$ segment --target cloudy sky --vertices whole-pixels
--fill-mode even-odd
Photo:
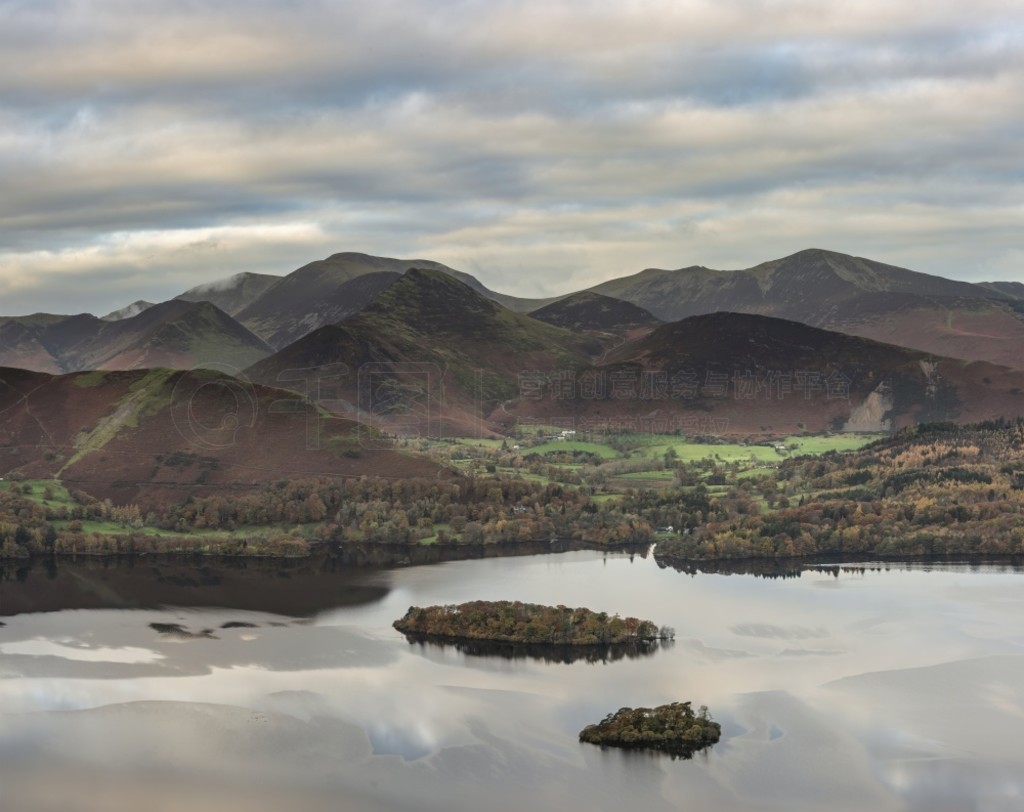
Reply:
[[[648,267],[745,267],[813,245],[963,279],[1024,279],[1024,5],[1018,0],[408,0],[153,0],[0,0],[0,313],[105,311],[138,298],[163,299],[199,283],[244,270],[281,274],[338,250],[434,259],[474,274],[492,288],[527,295],[560,293]]]

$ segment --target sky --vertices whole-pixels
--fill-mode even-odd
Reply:
[[[651,267],[743,268],[809,247],[826,248],[959,279],[1024,281],[1024,8],[1020,0],[436,0],[219,0],[0,0],[0,313],[106,311],[141,298],[156,301],[243,270],[279,275],[341,250],[438,261],[475,275],[492,289],[530,297],[559,294]]]

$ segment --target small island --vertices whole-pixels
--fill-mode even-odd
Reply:
[[[666,626],[659,627],[651,621],[599,612],[584,608],[555,607],[512,601],[476,601],[455,605],[410,607],[404,617],[394,622],[394,628],[406,634],[422,638],[450,641],[488,641],[509,643],[585,646],[633,644],[647,644],[674,638],[674,630]]]
[[[689,702],[677,702],[652,708],[623,708],[607,716],[600,723],[589,725],[580,732],[579,741],[605,746],[612,746],[631,749],[653,749],[668,753],[674,757],[689,758],[696,752],[711,746],[719,741],[721,729],[719,724],[711,720],[707,707],[702,705],[695,714]]]

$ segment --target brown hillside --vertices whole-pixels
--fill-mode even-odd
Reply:
[[[543,397],[517,400],[490,418],[504,427],[523,421],[553,422],[578,429],[616,427],[639,431],[680,431],[690,434],[782,434],[836,430],[883,431],[914,423],[951,420],[965,422],[1024,414],[1024,371],[939,357],[783,320],[745,314],[719,313],[691,318],[657,328],[647,336],[614,349],[601,364],[576,376],[569,387],[549,381]]]
[[[50,376],[0,368],[0,477],[17,473],[32,478],[60,477],[69,486],[118,503],[171,503],[193,494],[256,488],[284,479],[314,476],[372,476],[401,477],[446,475],[437,465],[424,458],[400,453],[378,434],[352,421],[327,416],[290,392],[244,383],[219,373],[154,370]]]

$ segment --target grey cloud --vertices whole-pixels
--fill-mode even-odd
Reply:
[[[961,14],[945,23],[897,4],[905,13],[889,27],[881,14],[876,26],[855,36],[824,23],[818,32],[810,22],[793,31],[776,9],[793,4],[733,4],[733,14],[716,14],[701,3],[689,3],[690,13],[666,15],[665,3],[622,4],[432,3],[429,15],[407,3],[190,4],[165,3],[160,6],[67,4],[50,5],[50,13],[8,13],[0,39],[10,70],[0,76],[0,92],[27,103],[87,96],[110,103],[160,99],[173,103],[201,96],[237,110],[241,103],[320,107],[357,106],[414,92],[437,93],[485,104],[505,98],[517,107],[544,99],[563,112],[570,97],[592,104],[626,98],[690,97],[711,103],[788,98],[841,84],[994,72],[1019,56],[1021,33],[1004,15]],[[513,92],[517,84],[526,86],[528,93]]]
[[[699,264],[739,267],[814,244],[955,276],[1019,277],[1020,255],[1012,222],[1023,181],[1018,149],[1024,129],[1018,101],[1024,89],[1024,14],[1013,0],[936,1],[925,15],[913,2],[661,2],[528,2],[465,0],[420,5],[410,2],[107,2],[55,1],[0,5],[0,313],[34,305],[49,295],[55,302],[100,301],[106,290],[89,283],[102,269],[111,287],[99,310],[158,295],[152,283],[128,290],[142,275],[192,285],[237,269],[283,273],[324,253],[349,249],[396,255],[424,255],[475,271],[490,286],[530,294],[554,293],[647,266]],[[169,245],[203,244],[209,229],[235,229],[211,251],[172,255]]]

